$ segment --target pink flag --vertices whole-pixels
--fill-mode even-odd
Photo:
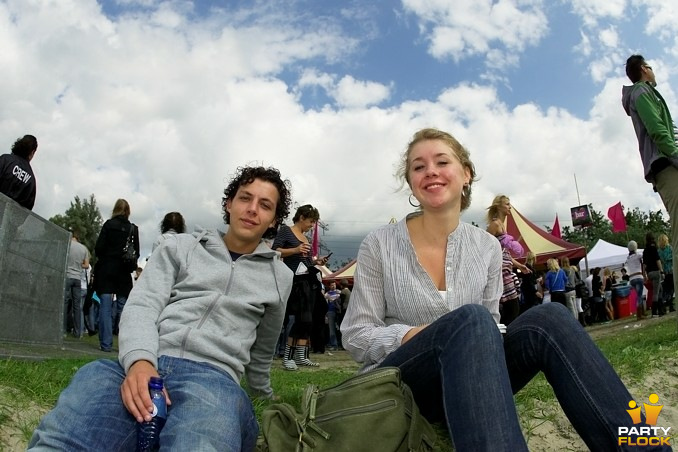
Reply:
[[[608,209],[608,217],[612,223],[612,232],[623,232],[627,230],[626,222],[622,204],[619,202]]]
[[[316,221],[314,226],[312,238],[312,249],[311,249],[313,258],[314,257],[318,257],[319,251],[319,247],[318,226],[318,222]]]
[[[558,215],[556,214],[555,222],[554,223],[551,233],[553,236],[558,238],[561,239],[561,231],[559,223]]]

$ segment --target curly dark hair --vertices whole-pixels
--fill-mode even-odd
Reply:
[[[171,229],[178,233],[184,233],[186,228],[184,219],[182,215],[178,212],[168,212],[165,216],[160,224],[160,229],[161,233],[165,233]]]
[[[267,168],[261,167],[239,167],[231,181],[224,191],[224,196],[222,200],[223,217],[226,224],[230,224],[230,215],[226,208],[227,200],[233,199],[241,186],[250,184],[256,179],[268,182],[274,185],[278,189],[279,198],[276,206],[275,219],[276,219],[274,227],[268,228],[264,233],[263,238],[271,239],[275,237],[278,229],[285,219],[289,214],[291,202],[291,184],[289,180],[281,178],[280,171],[272,167]]]
[[[24,137],[17,139],[14,143],[11,149],[13,154],[18,155],[26,159],[28,159],[31,153],[35,151],[38,146],[37,139],[32,135],[24,135]]]
[[[296,223],[300,220],[302,216],[307,219],[311,219],[315,221],[319,221],[319,213],[317,209],[309,204],[305,204],[307,205],[300,206],[297,210],[294,216],[292,222]]]

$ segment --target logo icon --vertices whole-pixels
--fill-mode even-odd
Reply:
[[[622,426],[618,427],[618,445],[641,446],[645,446],[670,445],[669,440],[672,438],[668,435],[672,427],[665,427],[657,426],[658,417],[664,406],[659,404],[659,397],[656,393],[652,393],[648,398],[650,404],[644,403],[645,419],[644,425],[635,426],[642,423],[641,409],[634,399],[628,402],[629,409],[626,410],[633,424],[631,427]]]
[[[657,420],[660,413],[663,408],[663,405],[656,405],[660,399],[657,394],[654,393],[649,396],[648,401],[654,405],[643,404],[645,409],[646,419],[646,424],[654,426],[657,424]],[[627,410],[632,420],[634,425],[641,422],[640,409],[634,399],[628,403],[631,409]]]

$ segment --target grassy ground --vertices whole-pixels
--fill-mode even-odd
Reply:
[[[665,406],[660,419],[663,425],[678,429],[678,337],[675,315],[656,321],[643,321],[639,328],[635,322],[616,322],[597,331],[589,331],[638,401],[646,401],[650,393],[656,392]],[[77,369],[94,358],[64,358],[41,361],[23,361],[8,359],[0,361],[0,451],[23,450],[40,417],[54,404],[61,390],[66,386]],[[539,375],[515,397],[523,431],[531,450],[581,450],[585,448],[560,409],[553,393],[543,376]],[[272,373],[272,385],[283,401],[298,407],[304,386],[312,383],[323,387],[332,386],[353,375],[357,367],[344,352],[337,352],[332,355],[311,355],[323,363],[320,369],[303,369],[297,372],[287,372],[281,369],[281,362],[276,359]],[[444,429],[440,428],[440,451],[452,450]],[[258,415],[272,402],[255,400],[255,409]],[[89,338],[95,347],[95,338]]]

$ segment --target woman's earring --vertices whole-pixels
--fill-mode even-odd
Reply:
[[[408,199],[409,204],[413,207],[417,208],[421,207],[421,204],[418,205],[414,204],[414,202],[412,200],[413,195],[411,194]]]
[[[465,184],[464,184],[462,192],[462,197],[465,198],[469,196],[470,186],[471,185],[467,183]]]

